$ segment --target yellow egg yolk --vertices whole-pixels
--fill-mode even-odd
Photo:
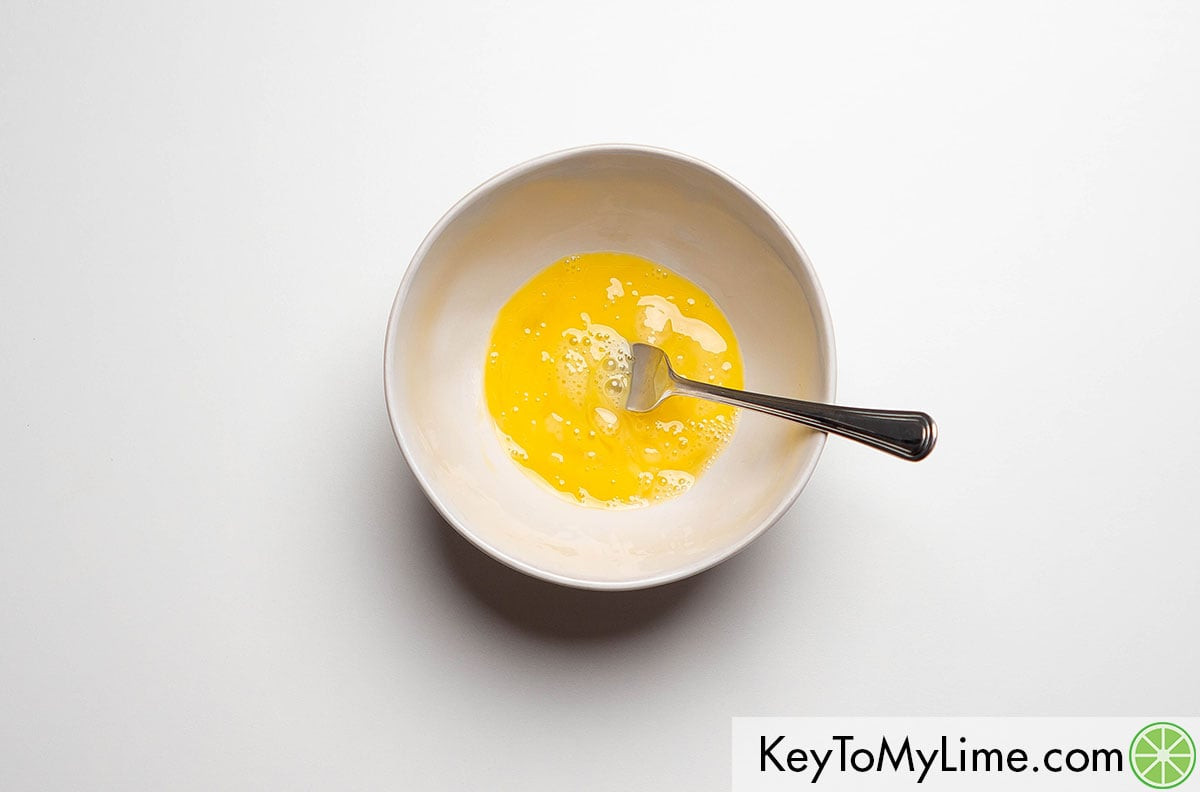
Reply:
[[[736,388],[743,387],[743,364],[732,328],[710,295],[689,280],[649,260],[625,253],[599,252],[571,256],[555,262],[518,290],[502,308],[495,323],[485,364],[484,388],[487,406],[509,455],[531,474],[568,499],[581,504],[613,508],[643,506],[684,493],[731,439],[736,419],[735,408],[689,397],[671,397],[646,414],[624,411],[631,358],[629,345],[637,341],[658,346],[667,353],[674,369],[684,377]]]

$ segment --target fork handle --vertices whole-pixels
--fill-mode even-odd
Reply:
[[[674,377],[672,391],[678,395],[691,395],[788,419],[821,431],[843,436],[910,461],[920,461],[932,451],[937,439],[937,427],[932,418],[924,412],[854,408],[810,402],[732,389]]]

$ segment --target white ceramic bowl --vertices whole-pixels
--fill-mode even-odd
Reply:
[[[491,327],[502,304],[531,276],[563,256],[586,251],[618,250],[649,258],[695,281],[713,295],[730,320],[744,356],[747,388],[810,400],[833,401],[835,366],[832,330],[822,292],[807,256],[780,219],[740,184],[703,162],[670,151],[636,146],[590,146],[550,154],[509,169],[478,187],[447,212],[422,242],[401,283],[389,319],[385,350],[385,392],[390,420],[408,464],[435,507],[466,538],[497,559],[528,574],[565,585],[610,590],[655,586],[695,574],[735,554],[774,523],[801,492],[818,459],[826,436],[785,421],[743,411],[732,442],[689,491],[673,501],[636,510],[592,510],[559,499],[534,483],[510,460],[498,440],[483,399],[482,376]]]

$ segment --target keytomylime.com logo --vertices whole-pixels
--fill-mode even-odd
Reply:
[[[1155,722],[1141,729],[1134,738],[1130,747],[1130,768],[1139,780],[1153,789],[1170,789],[1183,783],[1191,774],[1197,761],[1196,746],[1190,735],[1180,726],[1166,722]]]

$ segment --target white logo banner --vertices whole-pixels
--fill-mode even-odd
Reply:
[[[947,790],[1116,790],[1175,789],[1200,791],[1200,774],[1193,773],[1198,756],[1194,735],[1200,735],[1200,716],[1129,718],[842,718],[750,717],[732,719],[732,771],[734,792],[813,789],[827,790],[922,789]]]

